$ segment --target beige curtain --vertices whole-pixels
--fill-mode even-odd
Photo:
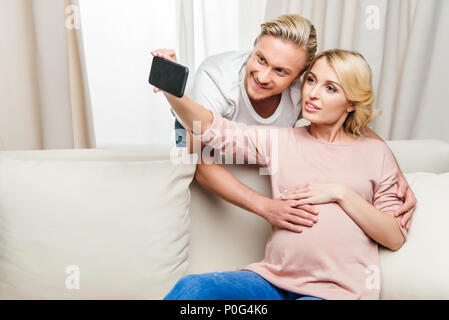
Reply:
[[[76,0],[72,5],[69,0],[1,0],[0,5],[0,110],[0,149],[12,150],[27,149],[47,149],[88,148],[95,147],[95,141],[84,61],[80,29],[69,27],[79,24]]]
[[[334,48],[353,49],[361,52],[371,65],[373,72],[373,79],[376,95],[375,107],[383,112],[372,124],[374,131],[385,139],[437,139],[449,141],[449,128],[447,124],[449,117],[446,89],[447,77],[449,73],[449,43],[446,36],[449,31],[449,1],[441,0],[397,0],[393,1],[381,0],[267,0],[265,19],[269,19],[284,13],[298,13],[310,19],[317,28],[319,50]]]

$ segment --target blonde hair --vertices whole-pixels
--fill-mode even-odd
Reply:
[[[372,73],[370,67],[364,58],[359,52],[339,49],[330,49],[322,52],[315,56],[305,73],[306,74],[311,70],[316,61],[322,58],[325,58],[337,75],[346,97],[355,107],[354,111],[349,113],[342,127],[346,133],[357,137],[366,135],[366,130],[368,125],[372,119],[373,111],[374,91],[372,85]]]
[[[293,14],[285,14],[265,23],[261,24],[261,30],[254,43],[254,47],[263,35],[270,35],[291,41],[306,50],[307,59],[306,66],[310,64],[317,51],[317,41],[315,28],[309,20],[299,15]]]

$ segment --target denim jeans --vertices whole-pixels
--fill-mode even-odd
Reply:
[[[241,271],[219,272],[201,274],[187,275],[180,279],[163,300],[324,300],[320,298],[302,295],[284,290],[275,286],[256,273],[248,270]]]
[[[176,118],[175,121],[175,125],[174,123],[175,131],[175,137],[176,147],[186,147],[186,134],[187,134],[186,130]]]

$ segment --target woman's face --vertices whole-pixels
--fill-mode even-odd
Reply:
[[[337,75],[324,56],[317,60],[308,74],[304,74],[304,82],[302,90],[302,114],[304,118],[315,124],[333,125],[338,123],[342,126],[349,112],[353,111],[355,108],[346,97]]]
[[[284,40],[280,38],[269,35],[265,35],[259,39],[249,59],[246,64],[246,73],[244,82],[248,97],[254,100],[261,100],[281,93],[293,82],[299,78],[300,73],[305,67],[307,57],[305,49],[297,45],[291,41]]]

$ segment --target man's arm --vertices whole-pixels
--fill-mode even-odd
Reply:
[[[275,200],[261,195],[242,183],[221,166],[215,163],[209,164],[202,162],[196,166],[195,180],[204,188],[213,192],[225,200],[239,207],[256,214],[267,220],[270,224],[276,227],[287,229],[294,232],[302,232],[303,227],[311,227],[314,223],[318,221],[317,212],[312,206],[307,205],[296,208],[291,206],[290,202],[280,200]],[[193,140],[191,131],[187,131],[189,136],[188,140],[191,153],[193,149],[192,142]]]

